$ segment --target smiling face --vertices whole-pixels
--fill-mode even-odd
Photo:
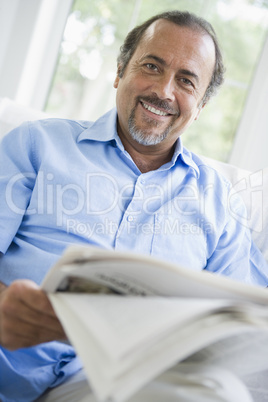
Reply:
[[[169,21],[162,19],[156,21],[148,28],[128,64],[122,77],[119,77],[120,67],[114,85],[117,90],[118,132],[123,144],[127,143],[136,149],[146,146],[160,146],[167,149],[171,148],[177,139],[198,116],[201,109],[201,101],[210,82],[215,62],[215,51],[214,44],[210,36],[187,27],[179,26]]]

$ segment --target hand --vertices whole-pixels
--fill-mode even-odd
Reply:
[[[66,335],[53,309],[45,292],[40,289],[35,283],[29,280],[18,280],[13,282],[10,286],[3,289],[3,284],[1,288],[0,299],[0,344],[7,349],[14,350],[19,348],[32,346],[37,344],[54,340],[66,340]]]

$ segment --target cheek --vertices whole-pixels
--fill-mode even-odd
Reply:
[[[131,94],[132,93],[123,86],[125,85],[119,85],[117,89],[116,100],[116,104],[118,112],[121,117],[122,121],[125,121],[125,125],[128,120],[130,114],[133,107],[133,102]]]
[[[122,111],[125,111],[129,113],[132,112],[133,108],[137,105],[137,100],[142,91],[139,91],[139,89],[136,84],[136,81],[135,83],[130,81],[131,80],[126,80],[128,81],[123,82],[118,86],[117,93],[117,104],[120,105]]]
[[[133,92],[133,90],[131,86],[131,83],[127,82],[124,80],[120,80],[120,81],[117,88],[117,97],[120,102],[121,103],[126,105],[126,103],[130,102],[131,96],[131,95]]]
[[[198,104],[196,100],[192,95],[189,95],[185,96],[185,95],[178,98],[178,102],[180,110],[181,117],[191,121],[196,119],[200,113],[200,109],[198,108]]]

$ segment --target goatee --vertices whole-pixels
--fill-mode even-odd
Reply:
[[[132,110],[129,118],[128,123],[129,132],[132,138],[137,142],[142,145],[149,146],[156,145],[162,142],[168,135],[173,125],[175,119],[179,116],[178,111],[174,115],[174,110],[170,108],[168,101],[161,100],[157,97],[143,97],[142,100],[139,98],[137,99],[136,104]],[[135,117],[135,113],[137,106],[141,101],[147,102],[157,108],[163,109],[174,116],[174,118],[166,128],[162,132],[156,133],[152,133],[151,128],[161,126],[158,122],[152,118],[147,118],[148,128],[142,128],[138,127]]]

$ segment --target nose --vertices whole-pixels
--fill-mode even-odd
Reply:
[[[175,100],[175,83],[174,78],[172,74],[162,74],[162,75],[158,77],[157,81],[155,84],[154,91],[159,98],[160,99],[164,100],[173,101]]]

